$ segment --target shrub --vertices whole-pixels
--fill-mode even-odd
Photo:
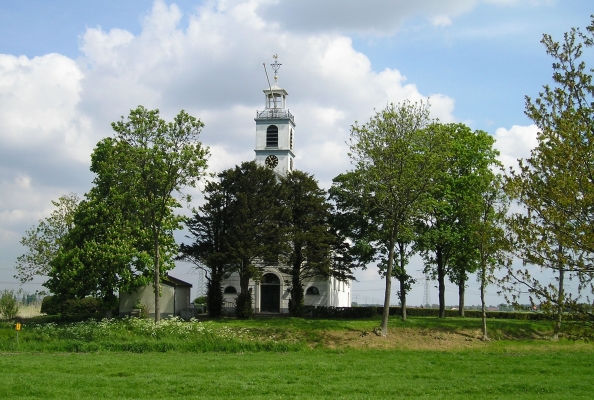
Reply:
[[[0,301],[0,314],[4,316],[5,319],[9,320],[13,320],[17,315],[19,310],[18,303],[13,290],[6,289],[1,292]]]
[[[56,315],[61,314],[62,316],[85,315],[96,314],[100,312],[104,309],[104,305],[101,299],[93,297],[87,297],[80,299],[70,299],[61,301],[55,296],[45,296],[42,302],[41,312],[50,315]]]
[[[40,312],[44,314],[51,315],[56,315],[60,314],[60,308],[61,304],[57,299],[55,296],[45,296],[42,301]]]
[[[383,310],[383,307],[368,306],[364,307],[336,307],[314,306],[304,306],[304,313],[305,317],[318,318],[369,318],[381,314]],[[525,312],[509,312],[491,311],[486,313],[487,318],[500,319],[533,320],[531,321],[551,319],[544,313]],[[438,317],[440,311],[435,308],[407,308],[407,316],[426,317]],[[481,318],[481,311],[475,310],[466,310],[464,315],[468,318]],[[389,311],[389,315],[394,316],[402,316],[402,311],[401,307],[390,307]],[[446,317],[458,317],[458,310],[446,310]]]
[[[224,299],[222,291],[220,285],[220,280],[216,279],[212,279],[209,283],[207,287],[207,293],[206,304],[209,316],[212,318],[218,318],[222,316],[223,312],[223,305]]]
[[[236,301],[236,314],[238,318],[245,319],[249,319],[253,317],[253,313],[251,293],[247,292],[248,293],[241,293],[237,296]]]
[[[370,318],[378,314],[379,308],[374,306],[358,307],[336,307],[314,306],[304,306],[303,308],[304,316],[315,318]]]

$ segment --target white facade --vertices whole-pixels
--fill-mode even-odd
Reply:
[[[290,287],[290,276],[283,274],[275,267],[265,268],[262,281],[258,282],[250,279],[249,292],[251,290],[255,313],[289,313]],[[309,278],[304,281],[304,305],[311,306],[350,307],[351,303],[351,281],[344,282],[332,277],[320,277]],[[234,273],[223,282],[224,299],[226,304],[235,304],[235,300],[240,290],[239,274]]]
[[[294,117],[286,107],[287,91],[278,86],[275,75],[275,82],[273,86],[263,90],[265,97],[265,107],[263,111],[258,111],[255,119],[256,127],[255,161],[259,165],[271,168],[279,175],[284,175],[294,170],[294,162],[295,128]],[[276,268],[270,267],[264,269],[261,281],[250,280],[249,287],[256,313],[288,313],[290,296],[290,276],[282,273]],[[351,282],[342,282],[332,277],[328,278],[320,276],[304,280],[304,305],[309,306],[320,306],[351,307]],[[227,305],[235,304],[236,297],[240,290],[239,274],[235,273],[223,281],[224,298]]]

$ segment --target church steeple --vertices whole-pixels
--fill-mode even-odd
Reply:
[[[278,55],[273,55],[275,62],[270,65],[274,71],[274,84],[263,90],[265,97],[265,107],[263,111],[257,111],[256,122],[256,163],[273,169],[278,173],[284,175],[293,170],[293,160],[295,156],[293,152],[295,124],[293,116],[286,107],[286,99],[288,95],[287,91],[278,85],[278,71],[282,64],[278,63]]]

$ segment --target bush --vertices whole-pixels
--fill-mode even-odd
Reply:
[[[96,314],[104,310],[104,305],[101,299],[93,297],[87,297],[80,299],[69,299],[61,302],[56,296],[45,296],[42,302],[41,309],[41,313],[44,313],[48,315],[57,315],[59,314],[63,316],[84,315]]]
[[[304,306],[303,308],[304,316],[314,318],[370,318],[377,315],[381,309],[380,307],[371,306],[361,307],[336,307],[314,306]]]
[[[212,318],[218,318],[222,316],[223,312],[223,305],[224,299],[220,283],[221,283],[220,279],[213,278],[209,283],[207,287],[207,293],[206,304],[209,316]]]
[[[253,310],[251,293],[247,292],[248,293],[241,293],[237,296],[236,301],[236,314],[238,318],[245,319],[251,319],[253,316]]]
[[[304,316],[314,318],[347,318],[351,319],[364,318],[369,318],[382,314],[383,307],[370,306],[362,307],[336,307],[314,306],[304,306]],[[539,320],[546,320],[550,319],[545,313],[523,312],[509,312],[491,311],[486,313],[487,318],[494,319]],[[407,316],[426,317],[438,317],[439,310],[435,308],[407,308]],[[465,316],[468,318],[481,318],[483,312],[476,310],[465,310]],[[394,316],[402,316],[402,311],[401,307],[390,307],[389,311],[389,315]],[[458,310],[446,310],[446,317],[458,317]]]
[[[19,310],[18,303],[13,290],[6,289],[1,292],[0,301],[0,313],[5,319],[9,320],[13,320],[17,315]]]

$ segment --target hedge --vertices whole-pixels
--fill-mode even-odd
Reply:
[[[379,306],[348,307],[304,306],[304,316],[312,318],[343,318],[347,319],[370,318],[383,313],[383,307]],[[500,319],[535,320],[546,320],[551,318],[545,313],[522,312],[488,311],[486,314],[487,318]],[[407,316],[415,316],[438,317],[440,311],[434,308],[407,308]],[[482,312],[478,310],[465,310],[465,317],[470,318],[481,318]],[[393,316],[401,316],[402,312],[401,307],[390,307],[389,314]],[[458,317],[458,310],[445,310],[447,317]]]
[[[85,315],[96,314],[104,311],[103,301],[101,299],[93,297],[87,297],[80,299],[69,299],[61,302],[54,296],[45,296],[42,303],[40,312],[49,315],[59,315],[66,316]]]

